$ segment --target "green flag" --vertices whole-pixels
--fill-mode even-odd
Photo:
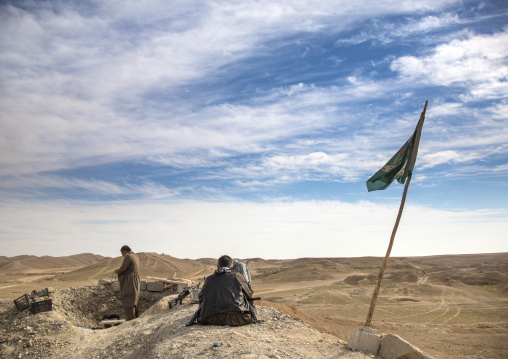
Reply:
[[[413,134],[408,140],[390,160],[366,182],[368,191],[383,190],[385,189],[396,179],[399,183],[404,184],[406,179],[409,174],[413,170],[416,159],[421,132],[424,120],[427,103],[426,102],[424,110],[421,115],[420,119]]]

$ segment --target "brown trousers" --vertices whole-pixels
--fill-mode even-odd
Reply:
[[[126,320],[128,321],[133,319],[138,318],[139,314],[137,305],[124,305],[124,311],[126,316]]]

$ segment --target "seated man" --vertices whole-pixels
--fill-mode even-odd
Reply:
[[[237,326],[249,324],[256,321],[256,315],[254,307],[249,302],[252,298],[253,292],[242,274],[231,270],[233,267],[233,261],[230,256],[224,255],[219,258],[217,267],[219,268],[211,275],[207,277],[199,294],[200,307],[199,311],[198,324],[205,325],[224,325]]]
[[[234,272],[238,272],[242,274],[248,285],[251,290],[252,290],[251,283],[251,278],[250,273],[248,267],[245,263],[238,261],[234,261],[234,263],[232,269]]]

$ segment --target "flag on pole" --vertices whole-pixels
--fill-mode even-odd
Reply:
[[[424,121],[427,101],[415,130],[411,137],[408,140],[389,161],[366,182],[368,191],[383,190],[385,189],[396,179],[399,183],[404,184],[407,177],[413,170],[417,155],[422,126]]]
[[[398,215],[393,229],[386,255],[378,275],[376,287],[373,294],[365,325],[365,327],[370,327],[371,322],[385,269],[391,252],[395,236],[402,214],[409,185],[411,180],[412,174],[416,159],[426,110],[428,102],[426,100],[424,108],[414,132],[407,142],[401,148],[386,164],[367,181],[367,186],[369,191],[380,190],[386,189],[395,178],[399,183],[403,183],[407,180],[402,197]]]

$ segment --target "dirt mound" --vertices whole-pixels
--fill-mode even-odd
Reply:
[[[413,268],[412,266],[404,264],[399,264],[395,266],[399,269],[390,268],[390,272],[385,272],[384,279],[383,279],[385,283],[416,283],[420,277],[426,273],[421,270]],[[377,281],[377,274],[354,274],[356,275],[351,275],[344,279],[344,283],[352,285],[364,285],[375,284]]]
[[[124,313],[120,297],[119,292],[114,292],[107,286],[101,285],[78,288],[73,288],[57,291],[52,294],[53,304],[54,310],[56,310],[67,318],[71,318],[75,325],[87,327],[95,327],[106,315],[117,314],[120,318],[124,318]],[[156,292],[140,291],[139,310],[141,314],[162,298],[170,294],[168,291],[160,292]]]
[[[351,275],[344,279],[344,282],[347,284],[354,285],[358,285],[375,284],[378,276],[371,274],[368,275]]]
[[[261,278],[274,282],[295,282],[317,280],[324,280],[334,278],[331,274],[323,271],[318,268],[314,267],[308,268],[304,266],[292,268],[284,268],[280,269],[274,268],[262,268],[258,269],[255,273],[251,275],[253,280]]]
[[[388,273],[385,279],[388,282],[393,282],[400,283],[404,282],[409,283],[416,283],[418,280],[418,273],[417,273],[413,271],[398,271],[394,273]]]
[[[292,306],[285,307],[288,313],[266,306],[258,305],[258,316],[262,323],[240,327],[197,326],[185,327],[186,322],[197,308],[188,298],[183,305],[168,310],[168,301],[174,297],[151,298],[153,303],[135,320],[108,329],[92,330],[83,325],[94,321],[105,313],[110,314],[118,309],[118,302],[110,289],[104,286],[94,286],[55,292],[52,297],[55,303],[53,311],[31,315],[28,310],[19,313],[10,300],[0,300],[0,321],[1,327],[0,356],[16,358],[109,358],[187,358],[197,356],[212,358],[318,358],[364,359],[373,357],[357,352],[350,352],[343,341],[332,335],[320,332],[296,317],[303,316],[310,317]],[[139,301],[148,307],[148,297]]]
[[[468,285],[478,286],[497,285],[506,285],[508,282],[508,272],[490,271],[477,270],[473,268],[469,268],[468,270],[463,269],[451,271],[444,271],[438,274],[433,274],[430,280],[434,283],[450,284],[452,282],[459,282]]]
[[[359,326],[359,324],[353,321],[333,319],[325,317],[319,317],[306,313],[292,305],[278,302],[260,301],[259,305],[273,308],[285,313],[296,319],[301,321],[309,325],[320,332],[327,333],[337,336],[339,338],[348,338],[351,332],[351,328],[355,328]]]
[[[503,293],[508,293],[508,285],[501,285],[497,287],[498,291],[498,292]]]
[[[64,318],[65,323],[69,321],[77,326],[95,328],[105,315],[116,314],[124,319],[124,314],[119,292],[113,292],[109,285],[99,285],[57,290],[49,294],[52,301],[52,312],[57,313]],[[17,310],[12,300],[1,300],[3,310],[0,313],[0,323],[28,317],[30,314],[28,309],[22,312]],[[141,291],[140,296],[139,311],[142,313],[148,309],[162,298],[173,293],[168,291],[160,292],[155,292]]]

